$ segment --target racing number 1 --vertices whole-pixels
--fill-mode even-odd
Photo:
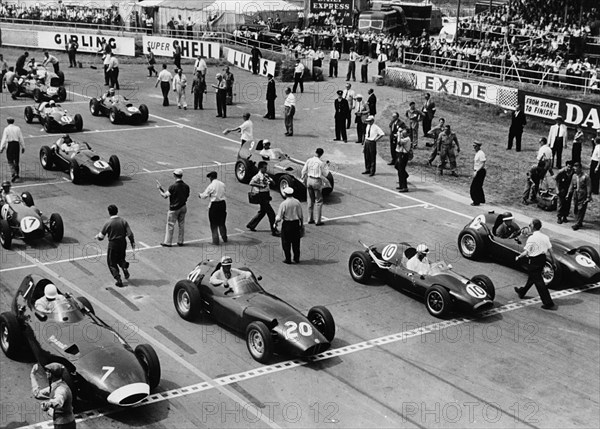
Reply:
[[[103,383],[108,377],[115,369],[115,367],[107,366],[103,366],[102,369],[103,371],[107,371],[106,372],[103,376],[100,381],[101,382]]]

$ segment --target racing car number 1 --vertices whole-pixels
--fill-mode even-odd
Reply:
[[[287,328],[285,332],[286,339],[292,340],[298,337],[297,331],[303,336],[310,336],[314,333],[311,325],[305,322],[301,322],[298,324],[292,321],[289,321],[284,324]]]

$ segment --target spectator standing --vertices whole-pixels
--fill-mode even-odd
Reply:
[[[42,65],[46,68],[50,63],[53,67],[54,73],[57,74],[59,73],[60,69],[59,65],[59,61],[54,55],[50,55],[48,51],[44,51],[44,59]]]
[[[351,112],[353,111],[354,107],[355,92],[351,89],[351,85],[350,83],[346,83],[346,89],[345,89],[342,97],[348,101],[349,109],[350,109],[347,116],[346,121],[346,127],[348,130],[351,126]]]
[[[284,115],[284,119],[286,130],[285,136],[293,136],[293,119],[295,114],[296,108],[296,100],[295,96],[292,91],[289,87],[285,89],[286,98],[284,104],[284,108],[285,112]]]
[[[261,51],[255,46],[253,46],[251,50],[252,69],[252,73],[255,75],[259,74],[260,62],[260,60],[262,57]]]
[[[151,49],[152,48],[148,48],[148,51],[146,55],[148,73],[148,77],[152,77],[153,72],[155,76],[158,76],[158,73],[155,68],[156,61],[155,56]]]
[[[205,78],[207,70],[207,65],[203,55],[199,55],[195,63],[194,68],[195,73],[200,72]]]
[[[167,70],[167,64],[165,63],[162,67],[162,71],[158,74],[157,81],[154,87],[158,87],[159,83],[160,83],[163,96],[163,106],[169,106],[169,96],[171,81],[173,78],[172,74]]]
[[[357,128],[357,139],[356,143],[364,143],[364,137],[366,124],[366,120],[369,115],[369,109],[367,103],[363,101],[363,98],[361,94],[356,94],[355,113],[355,121]]]
[[[562,166],[562,154],[563,148],[567,148],[567,128],[561,115],[556,117],[555,124],[550,127],[548,138],[548,144],[552,151],[552,156],[551,167],[552,169],[555,165],[559,170]]]
[[[567,216],[569,215],[571,203],[571,200],[567,197],[573,174],[573,161],[571,160],[565,162],[566,166],[559,171],[556,175],[555,180],[557,188],[558,203],[557,212],[557,223],[561,224],[564,222],[568,222]]]
[[[0,94],[1,92],[2,94],[5,83],[5,76],[8,72],[9,70],[8,64],[4,59],[3,54],[0,54]]]
[[[127,244],[126,239],[129,239],[132,249],[135,250],[135,244],[134,235],[127,221],[118,216],[118,207],[112,204],[107,207],[110,219],[96,236],[97,240],[101,241],[106,237],[108,238],[107,261],[108,268],[116,281],[115,285],[118,287],[123,287],[123,283],[120,274],[119,268],[121,268],[125,279],[129,279],[130,275],[128,269],[130,264],[126,260],[126,252]]]
[[[363,55],[360,60],[361,64],[361,82],[364,83],[368,83],[368,65],[371,61],[369,57],[367,55]]]
[[[4,128],[0,145],[0,154],[6,149],[6,156],[11,172],[11,182],[16,182],[20,177],[20,155],[25,152],[24,141],[22,133],[20,129],[17,125],[14,125],[15,120],[11,117],[7,117],[7,126]]]
[[[303,223],[303,216],[301,204],[293,195],[294,189],[290,186],[284,189],[285,199],[280,205],[275,219],[274,228],[276,229],[279,222],[282,222],[281,233],[281,238],[282,246],[285,258],[283,263],[288,264],[292,264],[292,251],[293,253],[293,260],[296,264],[300,262],[300,243],[302,235]]]
[[[598,195],[600,190],[600,137],[596,137],[595,141],[595,145],[592,153],[590,167],[590,176],[592,188],[592,194]]]
[[[546,256],[552,248],[549,237],[541,232],[542,222],[538,219],[532,219],[530,226],[532,233],[528,238],[523,252],[516,257],[516,261],[524,257],[528,257],[528,278],[525,286],[521,288],[515,287],[514,290],[518,294],[519,298],[523,299],[532,285],[535,285],[543,304],[542,309],[554,309],[554,303],[543,279],[542,274],[546,261]]]
[[[365,163],[365,171],[361,174],[369,174],[370,177],[374,176],[376,171],[377,145],[377,141],[381,139],[385,134],[380,127],[374,124],[374,116],[371,115],[367,117],[366,122],[365,138],[363,150]]]
[[[456,134],[451,131],[450,125],[445,125],[444,132],[438,137],[438,143],[440,158],[440,162],[438,168],[439,174],[443,176],[443,171],[446,167],[446,161],[450,162],[451,176],[459,177],[456,171],[457,166],[456,163],[456,154],[460,152],[460,146]]]
[[[119,62],[117,58],[112,51],[109,55],[110,57],[108,71],[109,79],[109,83],[110,87],[115,88],[113,89],[119,90],[120,88],[118,80],[119,72]]]
[[[476,141],[472,143],[475,151],[473,173],[473,177],[470,188],[470,194],[472,201],[471,206],[478,206],[485,203],[485,196],[483,188],[483,184],[486,176],[486,158],[485,154],[481,149],[482,143]]]
[[[523,104],[519,103],[514,111],[511,115],[511,123],[509,131],[507,150],[511,150],[513,145],[513,141],[517,142],[516,143],[516,152],[521,152],[521,146],[522,136],[523,130],[526,124],[526,116],[522,109],[522,105]]]
[[[275,82],[274,78],[272,74],[268,74],[267,78],[268,78],[266,97],[267,103],[267,112],[264,116],[264,118],[271,119],[275,119],[275,101],[277,97],[276,90]]]
[[[387,165],[395,165],[397,157],[397,146],[399,134],[401,128],[405,128],[405,124],[399,119],[399,112],[393,112],[392,119],[389,125],[390,133],[390,150],[391,160]]]
[[[174,64],[177,69],[181,69],[182,68],[181,63],[182,50],[180,45],[178,41],[176,40],[174,41],[173,42],[173,56]]]
[[[188,39],[192,39],[193,37],[193,23],[190,16],[189,18],[188,16],[186,23],[186,27],[187,37]]]
[[[334,102],[334,107],[335,111],[334,115],[335,127],[335,141],[344,140],[342,141],[347,142],[346,123],[347,118],[350,113],[350,109],[347,100],[343,97],[343,93],[342,89],[337,91],[338,98]]]
[[[224,79],[226,83],[226,103],[231,106],[233,99],[233,94],[234,80],[235,82],[234,76],[231,72],[229,67],[225,67],[224,72]]]
[[[19,56],[16,62],[15,67],[15,71],[18,76],[26,75],[29,73],[28,72],[25,68],[26,63],[29,56],[29,54],[26,50],[21,56]]]
[[[382,74],[386,68],[386,62],[388,61],[388,57],[387,54],[384,49],[382,49],[379,54],[377,58],[378,64],[378,74],[382,76]]]
[[[226,113],[227,106],[226,102],[227,90],[227,86],[225,81],[221,73],[217,73],[216,76],[217,82],[216,86],[215,84],[210,85],[216,90],[216,95],[217,113],[216,117],[226,118]]]
[[[258,194],[259,204],[259,211],[250,221],[246,226],[250,231],[256,231],[256,228],[265,215],[268,217],[271,232],[273,236],[280,236],[275,225],[275,214],[271,206],[270,185],[273,181],[267,174],[267,162],[261,160],[258,164],[259,171],[251,180],[249,184],[251,187],[251,193]]]
[[[147,35],[151,35],[153,34],[154,24],[154,20],[152,16],[147,16],[145,25],[146,27],[146,31]]]
[[[52,418],[54,428],[69,429],[76,429],[76,422],[73,410],[73,393],[64,378],[64,376],[67,372],[66,368],[60,363],[53,362],[44,366],[45,373],[49,386],[44,388],[40,388],[36,375],[39,369],[39,365],[37,363],[33,365],[30,375],[33,396],[37,399],[44,399],[41,405],[41,409],[49,414]]]
[[[183,169],[177,169],[173,171],[175,181],[166,192],[157,180],[157,187],[160,193],[163,198],[169,198],[169,206],[165,236],[164,240],[160,245],[164,247],[172,247],[172,242],[175,224],[178,223],[178,235],[177,246],[184,246],[184,233],[185,219],[187,211],[187,202],[190,192],[190,188],[182,179],[183,173]]]
[[[110,86],[110,78],[109,69],[111,57],[110,54],[112,51],[110,47],[107,43],[104,43],[101,48],[99,52],[100,53],[102,53],[103,65],[104,78],[105,82],[105,86]]]
[[[185,92],[187,85],[187,77],[182,73],[182,69],[178,69],[173,79],[173,90],[177,95],[177,105],[179,110],[183,107],[184,110],[187,110],[187,104],[186,99]]]
[[[397,189],[402,193],[408,192],[407,180],[409,176],[406,170],[407,164],[409,160],[411,147],[411,142],[406,128],[401,128],[398,133],[396,152],[396,163],[395,167],[398,173],[398,185]]]
[[[69,68],[75,68],[77,67],[77,63],[76,59],[77,53],[79,46],[78,42],[72,37],[66,45],[66,50],[68,55],[69,61]]]
[[[439,145],[438,143],[439,137],[443,132],[445,128],[445,118],[440,118],[437,126],[431,129],[426,135],[433,138],[433,144],[431,145],[433,148],[428,161],[429,166],[432,166],[432,164],[439,152]],[[425,145],[428,146],[428,144]]]
[[[296,92],[298,85],[300,86],[301,93],[303,93],[303,76],[305,68],[304,64],[299,61],[301,60],[297,59],[294,71],[294,83],[292,91],[293,93],[297,93]]]
[[[307,198],[309,218],[309,224],[316,223],[317,227],[324,224],[321,220],[322,213],[323,197],[322,192],[324,180],[329,173],[327,164],[320,159],[324,152],[323,148],[317,148],[313,157],[306,161],[303,167],[301,175],[301,179],[305,183],[307,191]]]
[[[423,134],[425,138],[431,129],[432,122],[436,112],[436,107],[429,93],[426,93],[424,97],[425,101],[422,108],[422,122]]]
[[[377,102],[377,98],[372,88],[371,87],[368,91],[368,97],[367,102],[369,109],[369,113],[370,115],[375,116],[377,112],[376,106]]]
[[[239,127],[224,130],[224,134],[226,135],[231,132],[241,132],[241,145],[243,145],[247,142],[250,142],[254,140],[253,133],[253,124],[250,119],[251,113],[247,112],[243,114],[244,121]]]
[[[578,127],[572,143],[571,156],[571,162],[581,162],[581,157],[582,145],[584,141],[585,137],[583,132],[583,128],[580,124]]]
[[[581,164],[578,162],[573,164],[574,166],[574,173],[572,177],[567,197],[567,199],[573,198],[574,212],[576,218],[576,222],[572,227],[573,231],[582,228],[588,203],[592,201],[592,190],[590,177],[583,172]]]
[[[220,244],[219,237],[219,232],[224,243],[228,242],[226,223],[227,212],[226,205],[225,187],[224,183],[217,179],[217,171],[210,171],[206,177],[211,181],[203,193],[198,194],[201,199],[209,198],[208,212],[210,227],[212,235],[212,242],[215,246]]]
[[[335,77],[336,79],[338,76],[338,62],[340,58],[340,53],[338,49],[334,46],[330,53],[329,70],[329,78]]]
[[[194,110],[198,109],[203,110],[203,97],[206,92],[206,84],[204,76],[200,72],[196,72],[195,76],[193,80],[191,90],[194,95]]]
[[[409,136],[411,139],[412,148],[417,148],[418,144],[418,139],[419,123],[423,115],[423,113],[416,109],[416,102],[409,102],[409,108],[406,112],[405,115],[408,120],[408,128]]]
[[[348,70],[346,78],[346,82],[349,82],[351,77],[355,82],[356,80],[356,62],[359,57],[357,53],[355,51],[353,47],[351,47],[350,50],[349,57]]]

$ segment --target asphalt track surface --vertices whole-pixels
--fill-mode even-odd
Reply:
[[[554,293],[557,311],[543,311],[534,290],[528,300],[518,301],[512,289],[525,283],[526,274],[489,262],[471,262],[461,258],[455,245],[458,232],[479,210],[468,205],[469,199],[446,191],[441,184],[428,178],[427,173],[412,173],[410,194],[395,192],[395,171],[380,159],[376,177],[363,177],[361,145],[332,142],[332,85],[343,86],[342,78],[319,85],[308,83],[299,103],[294,137],[286,139],[279,109],[277,121],[263,120],[265,81],[235,70],[238,86],[235,106],[230,106],[228,119],[215,118],[214,96],[210,93],[205,112],[160,107],[159,91],[142,74],[142,66],[122,66],[122,93],[150,106],[150,122],[144,126],[111,125],[107,119],[90,116],[86,99],[102,90],[99,71],[81,70],[66,74],[72,85],[67,108],[84,116],[84,132],[73,136],[91,144],[101,155],[118,154],[122,165],[122,180],[110,186],[72,185],[64,172],[42,170],[37,159],[39,147],[60,137],[46,135],[39,124],[26,125],[20,119],[28,98],[14,102],[3,95],[0,116],[16,116],[26,138],[27,149],[22,162],[24,180],[14,188],[31,192],[43,213],[59,212],[65,221],[65,239],[58,245],[45,240],[30,245],[14,240],[12,251],[1,250],[0,309],[5,312],[21,279],[30,272],[48,276],[64,288],[89,298],[99,315],[132,344],[151,343],[157,351],[163,369],[160,387],[143,403],[126,411],[91,405],[78,418],[78,427],[406,427],[507,428],[596,427],[600,417],[599,401],[600,309],[597,284],[580,288],[568,284]],[[263,276],[262,285],[304,312],[315,305],[327,305],[336,320],[337,332],[331,350],[306,362],[279,355],[271,365],[261,366],[250,357],[243,339],[205,319],[190,323],[179,318],[172,304],[172,286],[189,272],[199,260],[226,255]],[[324,148],[335,172],[335,191],[324,203],[325,227],[307,226],[300,265],[284,265],[279,240],[271,236],[265,220],[254,233],[244,228],[256,208],[247,204],[247,186],[238,183],[232,170],[239,145],[236,134],[223,135],[221,130],[239,125],[243,111],[252,112],[256,138],[268,138],[296,159],[307,159],[319,145]],[[495,308],[478,317],[457,314],[444,322],[430,316],[421,302],[375,280],[366,286],[352,282],[347,269],[348,256],[360,247],[359,242],[428,242],[432,260],[444,259],[468,277],[482,272],[493,279],[497,292]],[[48,418],[30,394],[29,373],[31,362],[16,362],[0,356],[0,427],[49,426]],[[113,202],[134,229],[139,251],[130,254],[132,277],[123,289],[114,286],[104,260],[105,245],[92,239],[107,218],[106,206]],[[169,185],[173,168],[184,168],[184,179],[192,188],[186,225],[186,247],[161,248],[167,206],[156,190],[155,179]],[[227,185],[229,244],[212,246],[205,202],[196,197],[207,186],[206,172],[216,170]],[[597,236],[551,225],[550,235],[572,242],[598,246]],[[387,88],[379,102],[391,104],[401,91]],[[278,84],[278,105],[283,103],[282,84]],[[273,192],[275,209],[282,199]],[[366,93],[366,84],[356,88]],[[528,221],[517,214],[519,223]]]

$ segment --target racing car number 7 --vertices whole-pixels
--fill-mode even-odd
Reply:
[[[103,371],[107,371],[106,372],[103,376],[100,381],[101,382],[103,383],[108,377],[115,369],[115,367],[109,366],[103,366],[102,369]]]

